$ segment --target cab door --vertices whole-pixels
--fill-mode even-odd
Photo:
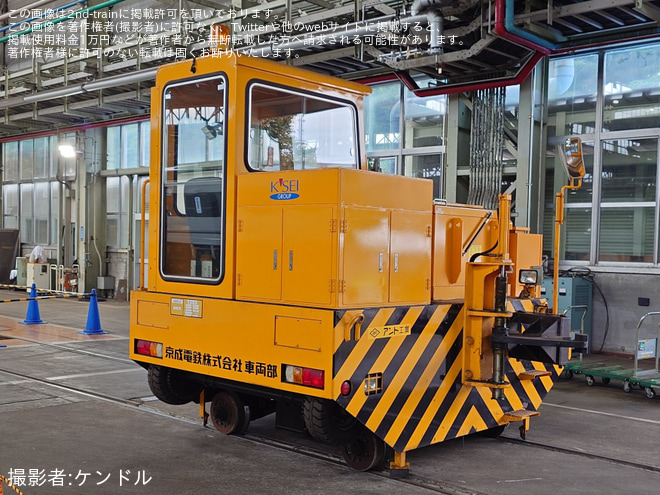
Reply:
[[[282,293],[282,269],[281,265],[282,255],[282,208],[267,206],[243,206],[239,208],[237,235],[236,263],[237,269],[236,295],[238,299],[280,301]]]
[[[332,286],[336,232],[335,208],[331,205],[300,205],[284,207],[283,249],[282,254],[282,276],[283,300],[293,302],[324,305],[330,305],[332,301]]]

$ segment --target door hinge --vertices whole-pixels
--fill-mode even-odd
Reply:
[[[330,224],[330,232],[332,233],[337,232],[338,227],[337,223],[337,219],[331,219]]]
[[[336,291],[336,280],[334,279],[330,279],[329,288],[329,292],[331,293],[335,293]]]
[[[238,222],[237,228],[237,232],[243,232],[244,223],[243,220],[239,219]]]
[[[348,223],[346,219],[342,219],[340,222],[340,232],[342,233],[346,233],[348,230]]]
[[[242,282],[242,277],[240,273],[237,273],[236,278],[236,279],[237,286],[240,286]]]
[[[346,281],[344,280],[339,280],[338,285],[338,292],[341,293],[345,293],[346,289]]]
[[[432,226],[430,225],[429,224],[426,228],[426,236],[428,237],[432,237],[433,233]]]
[[[430,290],[431,288],[431,279],[429,278],[425,278],[425,290]]]

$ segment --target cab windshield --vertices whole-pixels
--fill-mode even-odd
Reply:
[[[356,120],[354,108],[347,103],[312,96],[292,90],[252,83],[249,90],[249,118],[248,163],[253,170],[264,170],[271,171],[312,169],[330,167],[357,168]]]

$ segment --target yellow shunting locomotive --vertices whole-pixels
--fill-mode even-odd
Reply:
[[[476,432],[500,433],[509,422],[520,421],[523,435],[559,373],[567,348],[585,345],[569,338],[565,318],[546,313],[543,301],[536,298],[542,242],[540,237],[510,224],[510,197],[501,195],[499,211],[434,201],[431,181],[366,171],[362,109],[368,87],[260,59],[225,54],[160,67],[152,94],[150,196],[146,277],[131,297],[131,358],[148,369],[149,386],[158,399],[174,405],[199,400],[203,416],[210,401],[210,418],[217,429],[226,434],[245,432],[251,420],[275,412],[278,426],[308,431],[317,440],[339,445],[348,465],[362,471],[387,464],[394,477],[407,474],[406,451]]]

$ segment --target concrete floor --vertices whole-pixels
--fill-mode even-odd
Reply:
[[[271,416],[252,423],[246,437],[223,436],[210,427],[202,428],[197,405],[169,406],[154,400],[147,385],[146,372],[128,359],[128,304],[109,301],[98,303],[102,328],[110,333],[102,337],[77,334],[86,326],[89,302],[58,298],[39,302],[41,318],[60,328],[16,325],[17,321],[26,317],[27,303],[10,303],[0,306],[0,347],[0,475],[25,473],[25,485],[17,487],[25,494],[154,494],[247,493],[325,494],[332,493],[381,494],[451,493],[458,494],[590,494],[656,493],[660,484],[660,398],[649,400],[639,389],[625,395],[618,383],[588,387],[582,377],[560,381],[541,408],[541,416],[533,419],[526,445],[505,440],[517,438],[517,430],[511,426],[499,440],[470,437],[410,452],[412,484],[391,480],[382,473],[357,473],[338,463],[304,455],[307,448],[328,452],[339,458],[335,449],[321,446],[300,435],[275,429]],[[278,442],[296,443],[301,453],[278,447]],[[11,292],[2,292],[1,298],[23,297]],[[257,442],[262,436],[270,439],[271,446]]]

